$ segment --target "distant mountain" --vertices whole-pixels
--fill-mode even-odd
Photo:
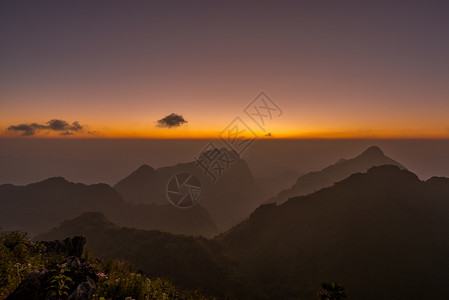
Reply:
[[[358,156],[352,159],[340,159],[338,162],[319,171],[309,173],[299,177],[296,182],[291,188],[283,190],[275,197],[269,199],[266,203],[283,203],[290,197],[306,195],[314,192],[326,187],[332,186],[336,182],[340,181],[348,177],[352,174],[360,172],[365,172],[370,168],[374,166],[389,165],[394,165],[399,167],[405,169],[401,164],[386,156],[384,154],[380,148],[376,146],[372,146]]]
[[[134,205],[124,202],[118,192],[108,185],[104,184],[87,185],[71,183],[60,177],[56,177],[24,186],[7,185],[0,185],[0,225],[6,229],[18,229],[27,232],[31,235],[45,232],[67,219],[75,217],[86,211],[101,211],[109,218],[120,225],[146,229],[158,229],[167,232],[211,236],[217,232],[216,226],[205,209],[199,205],[189,210],[180,210],[168,204],[162,205]]]
[[[293,198],[281,205],[269,204],[260,207],[245,221],[218,238],[233,251],[234,257],[244,257],[239,268],[249,271],[248,276],[263,286],[268,299],[291,299],[294,295],[298,299],[311,299],[320,282],[333,280],[343,283],[353,299],[448,299],[449,292],[445,287],[448,280],[449,258],[449,179],[433,178],[425,182],[420,181],[417,176],[396,166],[372,167],[366,174],[357,173],[331,187],[309,195]]]
[[[280,191],[292,186],[297,180],[299,174],[294,171],[286,171],[276,176],[268,177],[263,177],[255,178],[256,183],[263,192],[264,197],[273,196],[277,195]]]
[[[210,176],[206,175],[203,168],[196,166],[195,162],[184,163],[171,166],[154,169],[147,165],[143,165],[128,176],[117,183],[114,187],[123,197],[124,200],[130,203],[141,203],[164,204],[168,203],[166,191],[168,181],[176,174],[180,172],[188,172],[194,174],[201,181],[203,194],[200,201],[201,205],[206,208],[217,225],[220,231],[228,229],[248,216],[257,207],[262,203],[263,195],[263,190],[258,187],[246,162],[235,153],[222,148],[220,151],[225,154],[232,163],[229,163],[229,169],[226,171],[226,164],[222,162],[221,165],[224,168],[221,176],[217,176],[216,182],[212,181]],[[213,172],[214,168],[213,164],[209,169]]]
[[[180,285],[196,287],[222,297],[245,299],[314,299],[322,281],[337,281],[343,284],[352,299],[448,299],[449,239],[449,178],[432,178],[424,182],[412,173],[396,166],[380,166],[371,168],[367,173],[356,173],[330,187],[309,195],[292,198],[281,205],[271,204],[260,206],[248,219],[212,240],[190,238],[152,231],[116,228],[102,217],[93,215],[94,220],[88,221],[79,218],[65,223],[44,237],[50,239],[63,238],[68,235],[83,234],[94,251],[126,259],[141,267],[173,280]],[[95,220],[100,220],[99,230],[95,230]]]
[[[147,165],[142,165],[136,170],[113,186],[122,196],[125,201],[136,204],[143,203],[148,203],[167,204],[168,202],[164,194],[158,196],[163,198],[161,199],[152,199],[150,202],[149,199],[150,195],[154,194],[154,190],[159,190],[160,184],[165,188],[167,183],[162,182],[158,174],[155,169]]]

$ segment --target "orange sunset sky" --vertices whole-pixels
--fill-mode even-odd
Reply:
[[[0,31],[2,42],[0,49],[0,137],[25,138],[216,138],[235,117],[241,117],[261,138],[449,138],[449,22],[447,17],[448,5],[445,1],[281,1],[75,1],[3,1],[0,5]],[[259,129],[242,111],[262,91],[266,92],[284,112],[281,116],[271,120],[266,132]],[[188,123],[172,128],[158,128],[157,121],[172,113],[182,115]],[[71,124],[76,121],[81,125],[79,130],[55,130],[44,127],[46,122],[57,119]],[[20,125],[29,126],[34,123],[43,126],[27,134]],[[271,137],[263,136],[271,131]]]

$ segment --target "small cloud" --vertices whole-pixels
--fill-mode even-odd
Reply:
[[[67,130],[64,132],[60,133],[60,135],[73,135],[74,133]]]
[[[20,124],[18,125],[12,125],[7,128],[10,131],[18,132],[22,132],[22,136],[31,136],[35,134],[36,130],[36,128],[32,125],[34,124]]]
[[[81,131],[83,130],[83,126],[78,123],[80,122],[76,121],[72,123],[70,127],[70,131],[71,130],[76,132]]]
[[[77,132],[82,130],[83,126],[80,125],[78,121],[73,122],[71,125],[65,121],[57,119],[53,119],[45,123],[48,124],[46,129],[52,130],[55,131],[65,131],[64,135],[65,134],[69,131]]]
[[[171,113],[171,114],[157,121],[158,125],[156,126],[163,128],[167,128],[178,127],[188,122],[188,121],[184,119],[182,115],[179,115],[175,113]]]
[[[33,123],[27,124],[25,123],[17,125],[12,125],[8,127],[8,131],[12,131],[18,133],[22,132],[22,136],[31,136],[42,130],[48,130],[46,134],[51,131],[61,132],[60,135],[72,135],[76,132],[80,132],[84,129],[84,125],[80,125],[78,121],[76,121],[70,124],[63,120],[56,119],[52,119],[44,124]]]
[[[268,133],[264,135],[270,137],[272,136],[271,132],[268,132]]]

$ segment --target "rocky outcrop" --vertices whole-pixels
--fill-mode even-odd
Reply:
[[[80,258],[82,254],[84,246],[86,242],[86,237],[76,236],[72,238],[67,238],[62,241],[58,240],[52,241],[45,241],[39,242],[46,247],[46,252],[51,253],[55,253],[60,254],[66,257],[69,256],[74,256]]]
[[[74,287],[75,287],[69,295],[68,300],[84,300],[91,299],[94,292],[96,288],[96,283],[98,278],[95,272],[91,266],[86,262],[82,262],[79,258],[72,256],[73,257],[68,257],[65,261],[69,270],[68,274],[75,284]]]
[[[86,300],[91,299],[94,292],[96,288],[96,282],[92,279],[91,278],[87,278],[87,280],[79,284],[68,298],[68,300]]]

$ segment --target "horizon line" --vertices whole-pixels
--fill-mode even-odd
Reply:
[[[218,137],[188,137],[190,138],[169,137],[165,138],[161,137],[93,137],[79,136],[81,137],[73,136],[69,137],[47,136],[30,136],[26,137],[22,136],[0,136],[0,140],[167,140],[192,141],[196,140],[200,141],[209,140],[223,140]],[[407,136],[403,137],[380,136],[376,137],[365,137],[362,136],[358,137],[263,137],[255,138],[256,141],[283,140],[449,140],[449,136],[444,137],[430,136],[423,136],[411,137]]]

